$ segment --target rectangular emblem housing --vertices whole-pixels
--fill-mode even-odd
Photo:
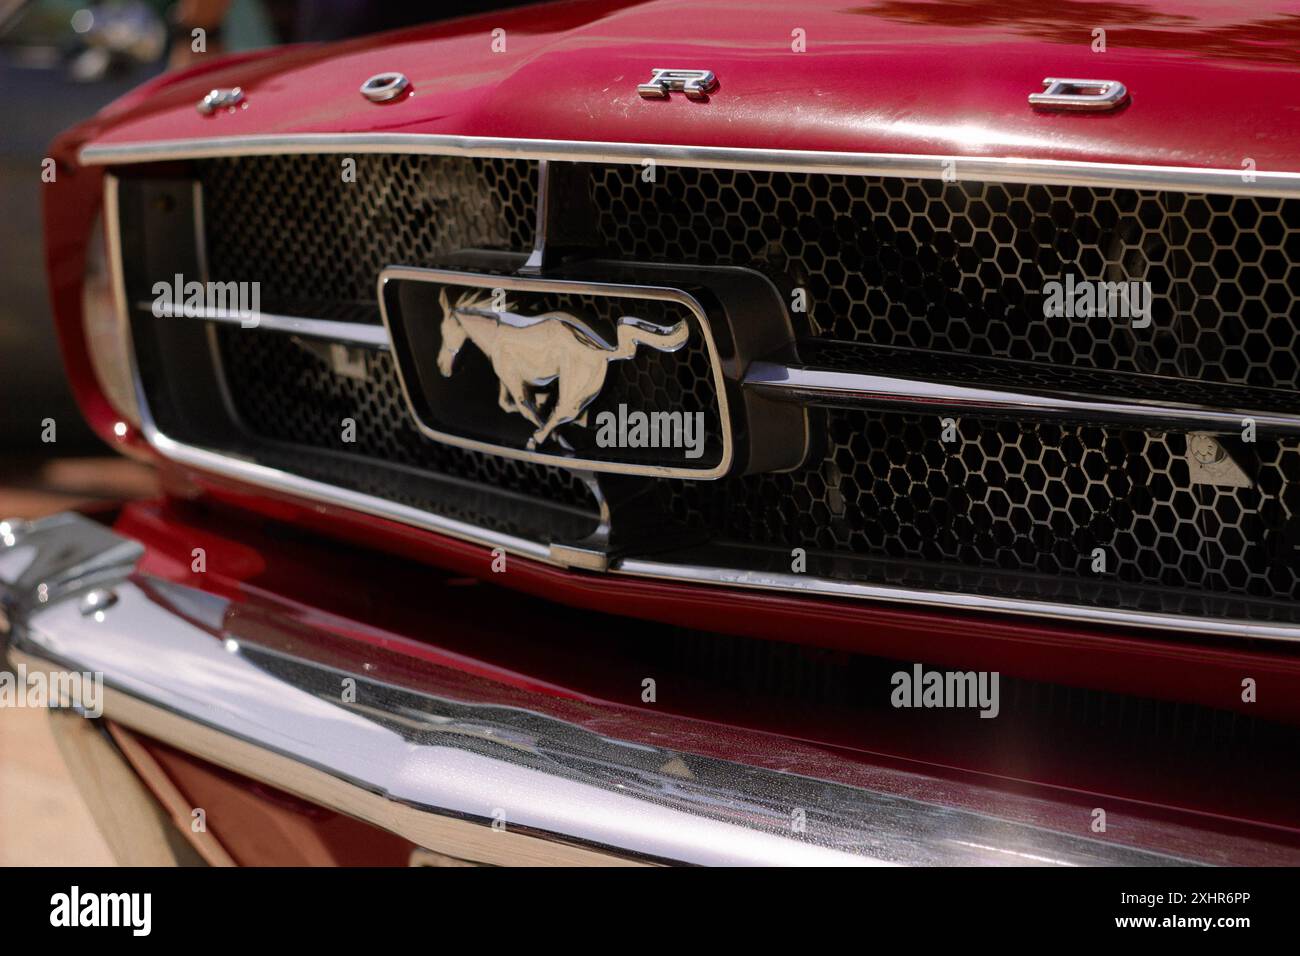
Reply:
[[[713,479],[728,473],[734,455],[732,422],[719,351],[701,303],[691,293],[670,287],[614,284],[394,266],[379,275],[379,299],[404,396],[419,430],[436,441],[483,452],[577,470],[647,476]]]

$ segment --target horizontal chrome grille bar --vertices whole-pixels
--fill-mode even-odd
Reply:
[[[151,421],[146,421],[143,431],[151,446],[166,458],[208,472],[321,503],[337,505],[474,543],[545,562],[550,562],[549,544],[541,544],[511,535],[500,533],[375,496],[306,478],[253,462],[175,441],[162,434]]]
[[[919,378],[765,361],[752,362],[743,383],[775,400],[843,407],[898,407],[919,410],[1012,415],[1029,419],[1056,419],[1172,426],[1183,428],[1240,430],[1244,419],[1252,420],[1260,431],[1300,433],[1300,416],[1245,408],[1231,409],[1174,402],[1122,398],[1076,391],[1037,389],[1024,390],[955,384]],[[156,307],[159,316],[216,322],[383,351],[391,349],[389,335],[382,325],[222,309],[184,309],[166,305]],[[138,302],[135,307],[146,311],[155,310],[153,303]]]
[[[1248,409],[1225,409],[1199,405],[1113,397],[1077,392],[976,387],[922,379],[762,361],[752,363],[744,379],[744,385],[778,401],[841,407],[900,407],[914,410],[1007,415],[1029,419],[1054,419],[1148,425],[1165,425],[1188,429],[1239,430],[1247,418],[1261,431],[1292,433],[1300,432],[1300,416]],[[382,351],[392,348],[387,331],[381,326],[259,312],[242,313],[216,309],[183,310],[168,306],[159,308],[160,316],[209,321]],[[150,310],[151,303],[137,303],[137,309]]]
[[[755,361],[748,371],[743,384],[771,398],[805,404],[827,404],[843,407],[866,406],[896,406],[916,410],[1003,414],[1029,419],[1045,418],[1150,425],[1171,425],[1186,428],[1240,430],[1244,419],[1251,419],[1259,430],[1300,432],[1300,416],[1248,410],[1227,410],[1191,405],[1063,392],[1027,391],[950,384],[946,382]]]
[[[136,307],[165,318],[181,318],[235,325],[250,329],[258,329],[385,351],[391,349],[387,330],[381,325],[281,315],[257,311],[243,311],[211,308],[191,309],[162,305],[155,307],[153,303],[139,302]]]
[[[1300,641],[1300,622],[1254,620],[1245,618],[1209,617],[1093,606],[1057,601],[930,590],[903,586],[849,581],[808,574],[783,573],[706,564],[693,564],[654,558],[626,558],[612,569],[619,573],[663,580],[764,590],[821,597],[882,601],[905,605],[947,608],[954,610],[1032,616],[1110,626],[1127,626],[1180,632],[1200,637],[1254,638],[1291,642]]]
[[[649,160],[668,165],[894,176],[939,179],[956,174],[962,180],[1183,190],[1241,195],[1300,196],[1300,173],[1255,171],[1247,179],[1242,170],[1031,159],[1011,157],[963,157],[768,149],[393,133],[331,134],[291,134],[148,141],[86,146],[78,154],[85,165],[106,165],[234,156],[274,155],[290,153],[387,152],[588,162],[637,163]]]

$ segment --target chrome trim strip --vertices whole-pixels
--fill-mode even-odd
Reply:
[[[340,506],[491,548],[501,548],[508,552],[552,564],[548,546],[494,531],[383,499],[305,478],[273,468],[173,440],[159,431],[150,419],[145,422],[144,435],[157,452],[170,460],[227,478],[321,503]]]
[[[1194,618],[1186,615],[1141,612],[1021,599],[1008,599],[972,594],[946,593],[891,586],[856,583],[799,574],[788,574],[669,563],[653,559],[625,558],[610,568],[616,573],[673,581],[766,590],[825,597],[876,600],[900,604],[929,606],[955,610],[1045,617],[1108,626],[1127,626],[1194,633],[1196,637],[1217,636],[1300,642],[1300,625],[1220,618]]]
[[[623,143],[399,133],[304,133],[149,141],[83,146],[78,157],[88,166],[233,156],[277,155],[290,153],[389,152],[587,162],[636,163],[651,160],[664,165],[890,176],[941,180],[955,171],[960,180],[1178,190],[1246,195],[1300,196],[1300,173],[1001,157],[968,157]]]
[[[760,362],[752,363],[743,383],[774,399],[802,403],[820,401],[845,406],[903,405],[910,408],[950,410],[954,412],[1011,412],[1025,417],[1080,418],[1084,420],[1176,424],[1181,426],[1241,430],[1243,417],[1252,419],[1261,430],[1300,432],[1300,415],[1217,409],[1209,407],[1134,399],[1109,399],[1102,396],[1052,392],[1020,392],[990,388],[951,385],[940,382]]]
[[[577,471],[703,480],[719,479],[729,473],[734,455],[734,435],[720,356],[704,309],[695,297],[684,291],[669,287],[562,280],[527,276],[507,276],[404,266],[389,266],[379,273],[376,292],[385,329],[391,341],[392,320],[387,311],[385,285],[392,280],[439,283],[464,287],[526,292],[553,292],[614,298],[628,298],[674,302],[684,307],[691,313],[707,347],[715,386],[723,447],[719,462],[712,468],[691,468],[594,460],[518,449],[462,437],[433,429],[418,416],[400,361],[394,362],[402,393],[412,419],[423,434],[436,441],[484,453]]]
[[[548,160],[541,160],[537,166],[537,192],[534,210],[535,233],[533,247],[525,263],[518,271],[522,274],[539,274],[547,259],[546,250],[548,227],[550,215],[549,204],[550,182],[551,174]]]
[[[965,805],[925,801],[910,795],[932,778],[818,753],[817,777],[773,769],[767,764],[673,749],[672,741],[710,740],[717,728],[686,718],[649,717],[629,706],[600,705],[600,729],[553,715],[551,697],[513,689],[505,695],[478,671],[410,659],[399,677],[382,677],[393,668],[359,666],[357,656],[335,654],[296,618],[284,619],[268,604],[248,629],[238,606],[219,595],[142,574],[134,560],[120,560],[108,586],[117,600],[101,614],[85,615],[75,591],[43,604],[34,601],[35,579],[0,591],[21,608],[7,657],[30,672],[103,674],[105,718],[206,760],[461,859],[497,864],[600,865],[674,862],[711,865],[810,865],[987,864],[1013,859],[1056,865],[1171,865],[1189,859],[1026,820],[1065,820],[1062,806],[1042,797],[1015,798],[972,784]],[[139,546],[79,516],[63,515],[48,542],[40,522],[23,539],[49,565],[80,529],[90,537],[80,551],[121,554]],[[1188,822],[1134,820],[1143,832],[1134,837],[1155,846],[1194,847],[1197,830]],[[735,754],[760,753],[776,743],[798,750],[798,742],[738,731]],[[626,731],[649,720],[658,744]],[[1252,840],[1235,848],[1262,851],[1269,845]],[[340,692],[350,679],[355,697]]]
[[[139,428],[145,413],[136,362],[136,357],[126,301],[124,266],[122,256],[119,215],[118,177],[108,172],[104,177],[103,211],[107,262],[111,295],[114,312],[114,326],[124,353],[125,360],[129,365],[128,373],[135,386],[133,408],[117,410],[132,424]],[[83,338],[85,333],[83,316]]]
[[[190,310],[169,305],[159,306],[156,310],[153,303],[137,302],[135,308],[152,312],[160,317],[192,319],[198,321],[220,322],[248,329],[256,329],[348,344],[381,351],[390,350],[389,334],[384,326],[352,322],[280,315],[258,311],[243,312],[219,309]]]

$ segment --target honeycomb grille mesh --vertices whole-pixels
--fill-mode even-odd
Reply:
[[[263,310],[294,315],[379,322],[375,286],[381,269],[394,264],[432,266],[463,248],[526,250],[533,245],[537,181],[536,163],[520,160],[388,154],[347,157],[355,163],[355,178],[344,176],[343,157],[322,155],[221,158],[196,163],[203,194],[209,272],[215,281],[259,281]],[[365,366],[363,378],[338,374],[324,345],[315,348],[285,336],[221,328],[217,336],[229,393],[241,426],[258,438],[341,454],[331,462],[286,458],[287,466],[387,498],[448,513],[449,501],[416,500],[364,463],[374,461],[417,469],[586,511],[595,507],[588,488],[565,471],[496,457],[433,442],[418,432],[403,398],[391,358],[385,353],[359,352],[350,357]],[[454,516],[513,532],[520,530],[480,511]],[[356,421],[355,443],[342,441],[343,419]]]
[[[282,335],[225,327],[217,330],[231,397],[243,426],[260,437],[424,470],[579,508],[591,508],[591,494],[580,480],[565,470],[475,452],[429,440],[418,431],[403,397],[390,354],[358,350],[350,358],[364,363],[364,378],[338,374],[328,354]],[[343,420],[355,421],[355,442],[343,441]]]
[[[1156,373],[1200,381],[1289,389],[1300,387],[1300,266],[1300,200],[1062,186],[971,183],[823,174],[659,167],[653,182],[645,182],[640,167],[594,166],[591,181],[602,238],[625,256],[662,261],[751,266],[808,291],[805,334],[841,340],[1116,371]],[[1152,325],[1143,332],[1111,317],[1044,318],[1042,286],[1069,274],[1087,280],[1151,282]]]
[[[1300,440],[1264,440],[1232,449],[1256,481],[1250,489],[1193,484],[1185,458],[1185,436],[1086,425],[1026,424],[965,418],[958,421],[951,441],[945,441],[941,417],[903,413],[834,410],[827,412],[824,455],[798,472],[731,479],[720,486],[662,485],[667,506],[682,523],[711,525],[736,542],[1074,577],[1089,576],[1095,548],[1104,552],[1108,580],[1259,596],[1300,598],[1300,486],[1286,478],[1300,473]]]
[[[369,317],[377,323],[376,284],[381,269],[395,264],[430,266],[461,248],[527,250],[533,245],[537,165],[523,160],[365,154],[347,158],[356,162],[355,181],[345,181],[342,157],[325,155],[223,158],[198,162],[198,177],[202,186],[210,273],[214,280],[260,282],[263,309],[321,318],[350,317],[353,306],[369,306]]]
[[[906,348],[977,362],[1003,358],[1033,362],[1049,378],[1064,371],[1153,373],[1181,379],[1178,394],[1190,402],[1232,388],[1270,389],[1265,407],[1295,410],[1299,386],[1300,200],[1214,196],[1101,188],[902,180],[877,177],[661,167],[648,183],[640,166],[588,166],[599,233],[619,258],[687,264],[748,266],[810,293],[799,333],[852,363],[853,349]],[[1229,449],[1254,483],[1246,489],[1196,484],[1188,472],[1184,435],[1133,428],[961,418],[948,442],[939,415],[831,409],[812,412],[814,447],[807,464],[793,473],[655,483],[663,514],[732,543],[970,569],[1087,579],[1096,549],[1104,552],[1109,580],[1181,591],[1296,599],[1300,592],[1300,440],[1267,437]],[[200,162],[212,278],[262,281],[264,307],[325,318],[358,305],[373,312],[377,272],[391,263],[431,265],[463,247],[525,251],[532,246],[537,169],[525,161],[358,155],[356,183],[343,183],[337,156],[223,159]],[[338,453],[360,470],[375,460],[589,511],[591,491],[571,473],[437,444],[416,430],[387,354],[365,353],[363,379],[340,374],[321,349],[275,334],[222,328],[217,340],[240,422],[260,438]],[[1042,285],[1069,274],[1081,279],[1148,281],[1153,292],[1152,326],[1143,330],[1113,318],[1045,318]],[[715,399],[700,350],[686,350],[653,368],[630,362],[611,369],[609,396],[675,408],[684,402],[707,408]],[[358,422],[356,444],[340,441],[342,419]],[[555,307],[576,310],[584,303],[556,296]]]

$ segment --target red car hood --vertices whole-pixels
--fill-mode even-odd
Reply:
[[[655,0],[638,4],[591,0],[519,9],[331,46],[293,48],[272,56],[246,57],[157,81],[121,101],[83,129],[79,138],[103,145],[182,139],[311,133],[417,133],[535,139],[962,156],[999,156],[1238,169],[1249,159],[1262,171],[1300,171],[1300,17],[1294,3],[1194,0],[1172,3],[1071,0],[847,0],[799,5],[785,0]],[[1112,114],[1036,113],[1025,100],[1049,76],[1120,80],[1132,91],[1130,105]],[[635,89],[657,67],[711,69],[721,85],[708,102],[642,99]],[[374,105],[357,92],[365,78],[386,71],[403,71],[413,83],[414,95],[390,104]],[[202,117],[194,105],[209,88],[240,85],[247,105],[234,113]],[[1093,52],[1095,29],[1105,29],[1105,52]],[[807,52],[793,51],[801,30]]]

